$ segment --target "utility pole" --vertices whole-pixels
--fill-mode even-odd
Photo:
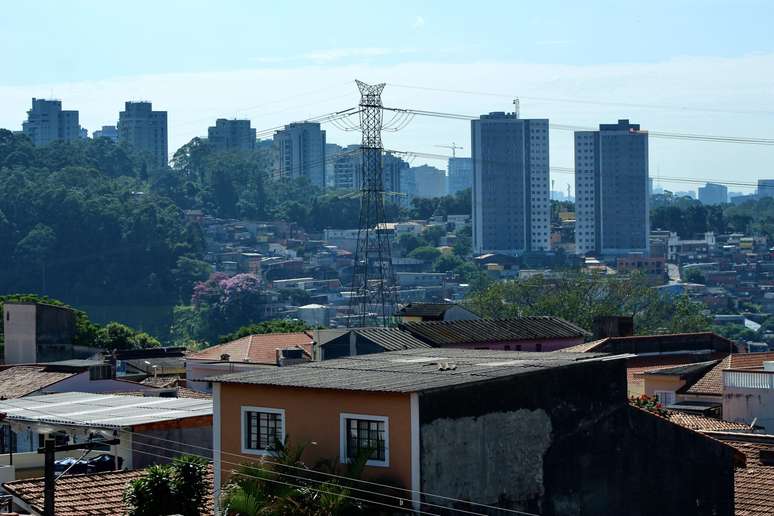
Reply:
[[[44,447],[38,449],[38,454],[45,454],[44,459],[44,516],[55,516],[55,487],[56,479],[54,470],[55,466],[55,452],[77,450],[84,450],[91,451],[96,445],[115,445],[120,443],[120,439],[105,440],[101,439],[78,444],[64,445],[57,446],[54,439],[47,438],[44,442]],[[116,456],[116,467],[118,461]],[[67,470],[61,474],[64,475]]]
[[[450,145],[434,145],[435,147],[451,149],[452,151],[452,158],[456,158],[456,150],[461,150],[464,148],[461,146],[457,146],[455,142],[451,142],[453,143]]]

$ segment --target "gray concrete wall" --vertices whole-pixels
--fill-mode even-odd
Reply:
[[[176,457],[187,454],[203,456],[212,459],[212,424],[205,426],[182,428],[170,428],[150,429],[135,433],[132,437],[132,467],[136,469],[145,467],[155,464],[169,462]]]
[[[36,304],[10,303],[6,302],[3,306],[5,364],[27,364],[36,362]]]

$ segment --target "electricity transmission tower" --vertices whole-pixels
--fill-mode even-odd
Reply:
[[[389,326],[395,307],[394,277],[392,268],[390,235],[385,226],[384,189],[382,162],[383,152],[381,134],[383,127],[383,109],[381,97],[385,84],[368,85],[358,80],[357,85],[361,94],[359,107],[360,127],[362,133],[361,154],[362,152],[361,171],[362,177],[360,215],[351,290],[349,327],[359,327],[373,325]]]

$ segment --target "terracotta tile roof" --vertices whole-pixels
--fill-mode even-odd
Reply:
[[[192,360],[220,360],[222,355],[227,354],[230,362],[246,362],[262,364],[276,364],[276,349],[299,347],[303,348],[306,354],[311,356],[313,339],[307,332],[298,332],[296,333],[280,333],[251,335],[229,342],[211,347],[186,357]]]
[[[729,369],[761,368],[763,362],[774,360],[774,352],[769,352],[765,353],[738,353],[727,356],[694,383],[682,392],[689,394],[712,395],[722,396],[723,388],[722,370]]]
[[[194,390],[186,387],[178,387],[177,392],[179,398],[205,399],[210,399],[212,398],[211,394]]]
[[[46,371],[46,366],[13,366],[0,371],[0,395],[4,399],[11,399],[25,396],[60,381],[71,377],[77,373],[70,372],[52,372]]]
[[[703,416],[674,411],[669,414],[668,419],[673,422],[687,428],[698,431],[733,431],[742,432],[751,430],[749,425],[742,423],[721,420]]]
[[[732,438],[727,438],[720,434],[715,436],[745,454],[747,461],[746,468],[736,468],[735,473],[735,516],[771,516],[774,511],[774,466],[763,464],[760,459],[760,451],[774,449],[774,436],[740,436],[734,433]]]
[[[123,501],[123,494],[129,482],[143,475],[144,470],[125,470],[85,475],[67,475],[56,480],[55,505],[57,516],[108,516],[126,514],[127,508]],[[43,514],[43,478],[34,478],[15,481],[3,484],[7,492],[20,499],[37,512]],[[213,514],[212,497],[213,468],[209,466],[206,480],[208,485],[206,498],[201,514]]]
[[[557,351],[568,352],[592,352],[599,346],[608,339],[601,339],[599,340],[593,341],[564,348]]]

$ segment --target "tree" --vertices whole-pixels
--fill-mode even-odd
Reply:
[[[423,238],[432,246],[436,246],[440,245],[440,239],[447,234],[446,230],[443,226],[439,225],[434,225],[426,228],[422,234]]]
[[[704,284],[706,283],[706,279],[702,271],[696,267],[692,267],[684,270],[684,281],[688,283]]]
[[[415,249],[409,253],[408,257],[417,259],[423,261],[427,263],[432,263],[441,255],[441,251],[434,247],[427,246],[423,246]]]
[[[284,319],[282,320],[272,320],[246,326],[240,328],[234,332],[219,338],[219,343],[229,342],[246,336],[259,334],[282,333],[295,333],[305,331],[311,328],[303,321],[296,319]]]
[[[401,249],[404,255],[408,254],[416,248],[428,245],[427,241],[422,237],[416,235],[412,233],[403,233],[397,237],[396,242],[397,247]]]
[[[115,322],[111,322],[98,330],[96,335],[95,344],[99,348],[107,350],[126,350],[160,346],[160,342],[146,333],[138,332],[123,324]]]
[[[164,465],[154,465],[148,468],[142,477],[132,480],[124,494],[124,500],[128,508],[128,516],[153,516],[179,514],[186,516],[198,516],[202,511],[203,502],[207,489],[207,484],[205,480],[206,470],[206,463],[203,459],[192,456],[183,456],[175,459],[172,464]]]
[[[568,274],[559,279],[547,279],[538,275],[527,280],[506,281],[493,284],[481,291],[473,293],[467,301],[472,311],[484,317],[496,318],[541,315],[561,317],[591,331],[594,317],[608,315],[625,315],[634,317],[636,334],[651,334],[708,331],[711,321],[703,312],[705,307],[684,297],[673,299],[663,295],[649,286],[646,277],[635,273],[628,277],[576,274]]]
[[[452,271],[465,264],[463,260],[457,256],[452,254],[445,253],[440,255],[433,263],[433,271],[438,272],[444,273]]]

